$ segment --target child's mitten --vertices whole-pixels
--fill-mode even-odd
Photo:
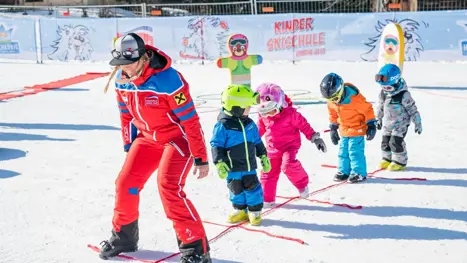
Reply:
[[[225,179],[227,177],[228,173],[229,170],[230,172],[230,167],[224,162],[218,162],[216,165],[217,171],[218,169],[218,174],[221,179]]]
[[[422,132],[422,127],[421,118],[419,114],[415,119],[415,131],[416,133],[421,134]]]
[[[318,150],[319,150],[325,153],[326,151],[327,153],[327,148],[325,143],[323,139],[321,137],[320,139],[320,134],[319,132],[315,132],[312,137],[311,140],[311,142],[315,144]]]
[[[417,134],[421,134],[422,132],[422,126],[421,122],[417,123],[415,125],[415,131]]]
[[[267,173],[271,171],[271,164],[269,158],[268,159],[267,155],[262,155],[260,158],[263,172]]]
[[[376,125],[377,129],[380,130],[382,129],[383,124],[383,120],[382,119],[378,119]]]
[[[337,145],[340,139],[338,132],[338,128],[339,126],[335,124],[331,124],[330,127],[330,131],[331,129],[330,134],[331,140],[334,145]]]
[[[370,122],[366,125],[368,126],[366,133],[366,139],[370,141],[371,140],[375,137],[376,133],[376,129],[375,122]]]

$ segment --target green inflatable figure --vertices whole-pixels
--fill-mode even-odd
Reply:
[[[251,87],[251,70],[252,66],[261,64],[263,59],[261,55],[247,55],[248,45],[248,40],[246,36],[242,34],[234,34],[229,38],[228,42],[228,46],[231,56],[229,57],[219,58],[217,61],[217,66],[220,68],[228,68],[231,73],[231,84],[239,84]]]

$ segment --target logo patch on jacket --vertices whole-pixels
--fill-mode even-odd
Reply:
[[[121,93],[122,100],[126,103],[128,102],[128,98],[126,97],[126,93]]]
[[[154,95],[153,96],[145,97],[144,104],[146,106],[155,106],[159,105],[159,100],[158,96]]]
[[[180,105],[186,102],[187,99],[186,98],[183,92],[182,92],[178,93],[178,94],[174,96],[175,101],[177,105]]]

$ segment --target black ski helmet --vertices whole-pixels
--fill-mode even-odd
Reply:
[[[320,90],[323,97],[327,99],[331,97],[343,88],[344,81],[343,81],[342,77],[341,77],[335,73],[328,73],[323,79],[320,85]]]

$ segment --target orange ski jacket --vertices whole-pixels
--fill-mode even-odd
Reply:
[[[352,137],[366,135],[367,123],[376,121],[375,115],[373,109],[372,104],[366,101],[366,99],[354,85],[350,83],[345,83],[345,88],[343,97],[340,103],[328,102],[328,109],[330,116],[331,125],[338,125],[339,129],[340,135],[346,137]]]

